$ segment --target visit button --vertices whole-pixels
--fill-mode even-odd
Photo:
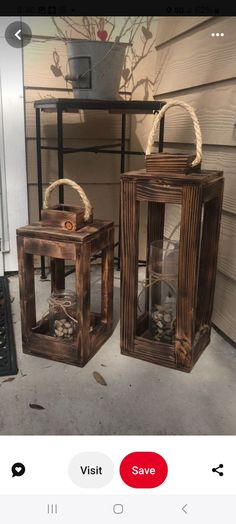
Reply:
[[[154,488],[160,486],[166,479],[168,472],[168,467],[164,458],[160,455],[154,452],[134,452],[127,455],[122,461],[120,467],[120,474],[123,481],[129,486],[133,488]]]

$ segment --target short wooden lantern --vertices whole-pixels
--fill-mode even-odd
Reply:
[[[62,179],[52,184],[46,191],[41,221],[18,229],[17,234],[22,332],[23,352],[78,366],[84,366],[110,336],[112,331],[113,311],[113,270],[114,248],[114,227],[112,222],[93,220],[91,204],[80,186],[67,179]],[[34,280],[34,255],[49,257],[51,266],[51,288],[52,294],[49,299],[49,310],[37,323],[36,319],[36,302]],[[61,184],[71,185],[80,195],[84,203],[84,208],[65,206],[48,207],[49,196],[53,188]],[[101,287],[101,313],[91,312],[90,301],[90,273],[91,257],[101,254],[102,264]],[[64,268],[66,259],[75,262],[75,293],[65,290],[65,273]],[[47,311],[48,304],[44,304]]]
[[[192,108],[181,101],[172,101],[163,107],[157,117],[150,135],[146,155],[146,170],[129,172],[122,175],[121,197],[122,201],[121,247],[122,259],[121,302],[121,353],[189,373],[210,340],[211,322],[215,283],[223,188],[223,173],[218,171],[201,171],[197,166],[201,160],[201,134],[197,118]],[[195,130],[197,155],[194,160],[183,155],[170,155],[151,153],[156,128],[167,109],[174,105],[179,105],[187,109],[193,120]],[[138,275],[139,213],[140,202],[148,202],[146,277],[141,287]],[[165,204],[181,204],[181,218],[179,243],[164,238]],[[203,210],[203,224],[201,219]]]

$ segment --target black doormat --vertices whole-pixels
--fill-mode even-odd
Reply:
[[[0,277],[0,376],[14,375],[17,374],[16,352],[14,336],[12,320],[11,307],[8,281],[6,277]]]

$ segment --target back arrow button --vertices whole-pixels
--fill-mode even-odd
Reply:
[[[22,48],[27,45],[31,42],[32,34],[30,27],[26,23],[18,21],[14,22],[13,22],[7,26],[5,33],[5,38],[7,42],[11,47],[18,48]]]
[[[21,29],[19,29],[15,34],[16,38],[20,41],[21,41],[21,35],[20,37]]]
[[[185,504],[182,508],[182,510],[185,514],[189,513],[186,511],[186,509],[188,505],[189,504]]]

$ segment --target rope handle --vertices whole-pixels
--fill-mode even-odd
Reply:
[[[85,207],[84,218],[85,221],[88,221],[91,215],[92,211],[92,206],[85,193],[81,186],[75,182],[69,179],[59,179],[54,182],[47,188],[45,192],[43,205],[43,209],[48,209],[49,205],[50,196],[53,190],[58,186],[63,185],[67,185],[69,186],[76,191],[80,196],[83,202]]]
[[[196,143],[196,156],[192,163],[192,167],[196,166],[201,162],[202,156],[202,136],[199,121],[195,112],[193,108],[188,104],[182,101],[178,100],[172,100],[164,105],[154,120],[149,136],[146,151],[146,155],[151,155],[151,150],[153,146],[156,132],[160,121],[163,116],[169,108],[174,106],[178,106],[182,107],[189,113],[193,123],[195,135]]]

